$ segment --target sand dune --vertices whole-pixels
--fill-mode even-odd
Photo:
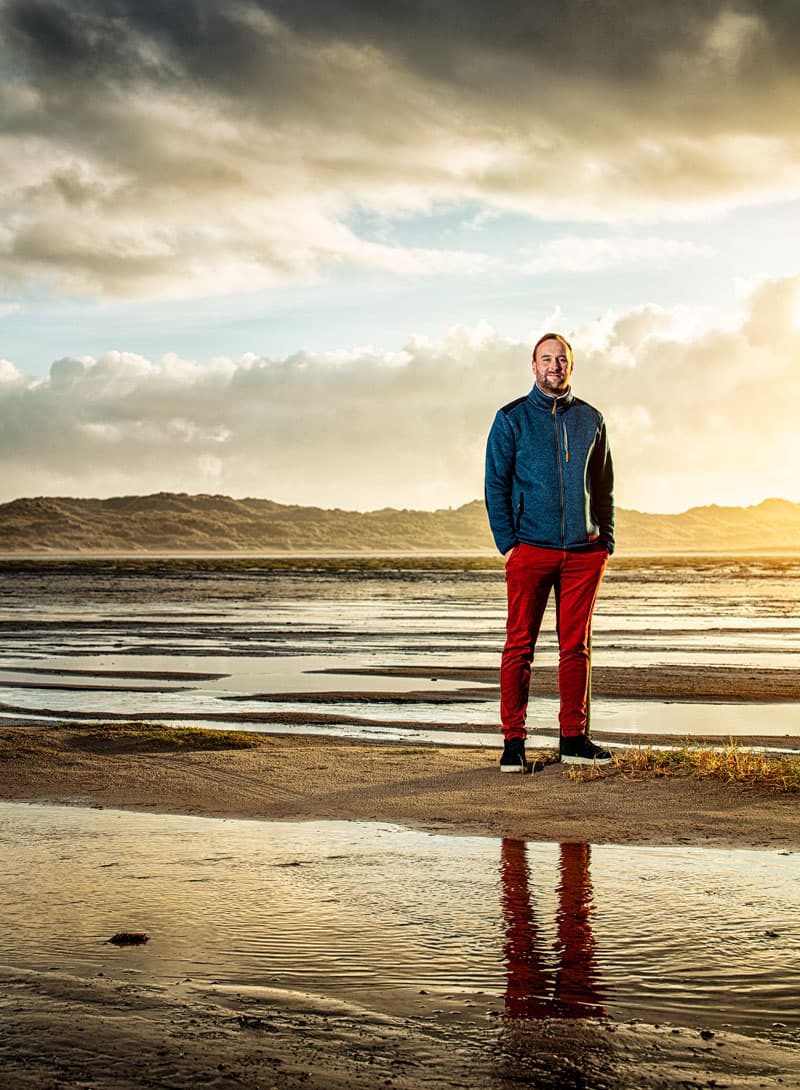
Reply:
[[[0,553],[131,552],[379,552],[494,552],[482,501],[477,500],[455,509],[431,511],[386,509],[364,512],[280,504],[266,499],[235,499],[227,496],[161,493],[153,495],[94,499],[55,497],[22,498],[0,505]],[[620,552],[683,552],[794,551],[800,547],[800,504],[771,498],[754,507],[697,507],[676,515],[650,514],[624,509],[618,511],[618,543]]]

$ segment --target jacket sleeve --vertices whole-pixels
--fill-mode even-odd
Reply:
[[[504,413],[498,411],[488,437],[485,468],[485,502],[491,530],[499,553],[504,554],[519,542],[514,524],[512,500],[512,482],[516,453],[516,445],[513,432]]]
[[[605,421],[600,428],[596,445],[591,457],[589,476],[592,505],[599,524],[600,540],[610,553],[614,552],[615,544],[614,467]]]

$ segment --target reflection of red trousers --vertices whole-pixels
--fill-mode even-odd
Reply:
[[[608,557],[604,549],[565,551],[534,546],[521,543],[506,562],[506,576],[508,604],[507,637],[502,656],[500,676],[502,729],[506,738],[524,738],[532,659],[544,611],[551,589],[555,591],[559,653],[560,732],[562,736],[580,735],[586,731],[590,662],[590,640],[592,611]]]
[[[550,1017],[599,1017],[605,1015],[605,999],[595,961],[595,945],[591,923],[594,910],[593,892],[589,871],[590,849],[588,844],[565,843],[560,845],[560,876],[557,913],[558,937],[555,946],[551,946],[537,921],[532,895],[532,887],[525,842],[503,838],[501,852],[502,904],[506,932],[504,953],[507,975],[505,1014],[510,1019],[534,1019]]]

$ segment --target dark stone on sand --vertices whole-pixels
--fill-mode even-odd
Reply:
[[[146,933],[124,932],[118,932],[110,938],[107,942],[118,946],[141,945],[149,941],[150,936]]]

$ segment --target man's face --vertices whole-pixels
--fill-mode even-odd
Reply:
[[[554,337],[543,342],[538,346],[532,365],[536,383],[542,391],[551,396],[560,396],[566,393],[569,386],[573,367],[568,350],[562,342]]]

